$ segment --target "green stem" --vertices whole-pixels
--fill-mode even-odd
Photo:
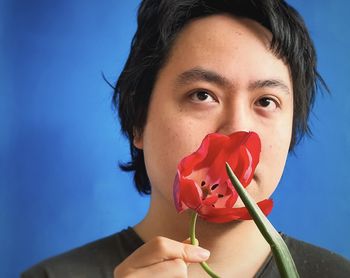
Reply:
[[[275,229],[264,214],[259,207],[252,198],[247,192],[242,185],[230,167],[228,163],[226,163],[226,167],[227,173],[232,183],[238,194],[242,200],[248,211],[251,216],[262,234],[271,247],[274,256],[280,273],[282,278],[298,278],[299,276],[295,264],[286,244],[280,235]]]
[[[194,211],[192,213],[190,225],[190,237],[191,243],[192,245],[196,245],[196,237],[195,230],[196,222],[198,214]],[[210,277],[216,278],[220,278],[209,266],[206,262],[201,262],[200,264],[205,271],[207,272]]]

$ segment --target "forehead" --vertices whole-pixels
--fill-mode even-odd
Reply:
[[[256,21],[247,18],[237,17],[226,14],[217,14],[197,19],[193,19],[187,23],[184,27],[178,34],[170,54],[179,47],[186,48],[186,45],[194,50],[198,48],[202,51],[211,49],[209,46],[224,47],[228,44],[237,49],[238,45],[245,45],[247,48],[251,44],[259,45],[269,52],[272,36],[271,32]]]
[[[195,19],[188,23],[184,29],[185,30],[187,28],[189,32],[192,28],[193,31],[198,28],[206,28],[201,31],[204,31],[212,29],[216,29],[216,33],[218,38],[224,32],[225,28],[229,28],[237,35],[251,35],[264,44],[269,47],[272,37],[271,32],[266,28],[256,21],[252,19],[244,17],[239,17],[229,14],[222,13],[224,14],[217,14]]]
[[[241,81],[246,81],[249,79],[265,79],[269,78],[280,79],[285,79],[291,89],[289,69],[287,65],[272,53],[270,46],[272,35],[266,28],[251,19],[234,17],[226,14],[219,14],[192,20],[179,32],[170,51],[167,62],[164,68],[170,72],[179,74],[192,68],[205,68],[215,72],[218,72],[229,79],[235,79]]]

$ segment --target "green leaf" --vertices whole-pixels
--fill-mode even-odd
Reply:
[[[295,264],[286,244],[280,235],[273,226],[250,195],[248,193],[235,175],[228,163],[226,163],[226,170],[229,177],[233,185],[237,192],[257,226],[260,231],[266,240],[269,244],[276,261],[281,277],[291,278],[295,278],[299,277]]]

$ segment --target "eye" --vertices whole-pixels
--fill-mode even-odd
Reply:
[[[264,110],[273,112],[274,111],[279,107],[279,104],[277,100],[271,97],[263,97],[259,99],[254,103],[257,105],[257,106]]]
[[[193,92],[190,96],[191,100],[195,102],[217,102],[217,100],[208,92],[204,90],[200,90]]]

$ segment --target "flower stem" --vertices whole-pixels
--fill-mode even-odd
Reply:
[[[191,244],[193,245],[197,245],[196,242],[197,242],[196,238],[195,231],[196,222],[198,214],[194,211],[193,211],[191,216],[190,229],[190,236]],[[206,262],[201,262],[200,264],[210,277],[215,278],[220,278],[209,266]]]
[[[226,163],[226,167],[227,173],[233,185],[243,202],[258,228],[270,246],[276,261],[281,277],[288,278],[298,278],[299,276],[295,264],[286,244],[280,235],[275,229],[256,203],[253,199],[244,188],[238,179],[235,175],[228,163]]]

